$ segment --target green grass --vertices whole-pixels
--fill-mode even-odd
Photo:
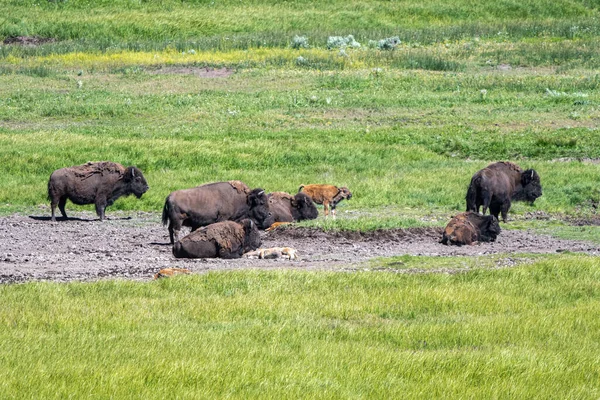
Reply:
[[[216,273],[144,283],[118,281],[68,284],[33,283],[0,287],[3,304],[0,314],[0,397],[5,398],[123,397],[164,398],[264,397],[338,398],[342,397],[463,398],[597,398],[600,394],[598,361],[600,273],[598,261],[593,257],[564,255],[502,270],[477,269],[461,274],[321,273],[274,272]]]

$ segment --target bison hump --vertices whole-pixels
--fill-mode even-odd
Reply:
[[[521,173],[522,171],[521,167],[514,163],[506,161],[501,161],[499,162],[493,163],[487,166],[489,167],[486,168],[499,169],[503,169],[515,171]]]
[[[99,174],[103,176],[114,174],[123,175],[125,171],[125,167],[120,164],[112,162],[106,161],[100,162],[88,162],[85,164],[68,168],[76,177],[83,180],[88,178],[94,175]]]
[[[209,241],[213,240],[218,244],[219,248],[224,248],[232,250],[234,241],[240,244],[244,243],[244,231],[240,224],[233,221],[223,221],[206,226],[192,233],[186,237],[189,241],[194,242]]]
[[[294,196],[284,192],[274,192],[267,194],[271,204],[273,201],[277,201],[284,200],[292,201],[294,200]]]
[[[250,192],[250,188],[244,183],[238,180],[232,180],[227,182],[239,193],[249,194]]]

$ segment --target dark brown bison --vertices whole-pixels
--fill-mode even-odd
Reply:
[[[255,250],[260,247],[261,241],[260,234],[256,224],[250,219],[243,219],[239,223],[232,221],[224,221],[208,225],[191,233],[175,243],[173,247],[173,255],[177,258],[213,258],[217,257],[224,258],[240,258],[244,253]]]
[[[447,245],[470,245],[479,242],[490,242],[495,241],[497,236],[501,230],[497,218],[492,215],[485,216],[475,212],[464,212],[453,217],[446,227],[440,242]]]
[[[262,229],[269,227],[274,221],[269,209],[268,200],[264,190],[258,188],[251,190],[241,181],[230,181],[207,184],[189,189],[174,191],[166,198],[162,215],[162,221],[164,225],[168,224],[170,239],[172,244],[176,242],[182,226],[189,226],[194,231],[200,227],[227,220],[238,221],[245,218],[250,218]]]
[[[474,211],[479,212],[480,207],[483,206],[483,215],[489,209],[491,214],[498,218],[498,214],[502,214],[502,220],[507,223],[507,215],[511,205],[511,200],[520,201],[527,201],[532,204],[538,197],[542,196],[542,189],[539,176],[535,170],[531,169],[524,171],[516,164],[509,162],[496,162],[479,171],[473,175],[471,182],[466,195],[467,211]]]
[[[299,193],[294,196],[284,192],[274,192],[268,194],[269,208],[273,216],[275,222],[291,222],[305,220],[316,219],[318,216],[318,211],[312,199],[306,193]]]
[[[67,218],[65,207],[67,199],[78,205],[95,204],[96,212],[101,221],[105,216],[105,208],[113,204],[119,197],[133,194],[139,198],[149,189],[148,185],[142,173],[138,168],[131,166],[126,168],[119,163],[107,162],[89,162],[82,165],[69,167],[56,170],[51,174],[48,184],[48,198],[51,203],[52,222],[56,220],[55,211],[57,205],[63,217]]]
[[[324,205],[324,212],[326,219],[329,213],[329,206],[331,206],[331,212],[334,219],[336,218],[336,207],[339,202],[345,199],[350,200],[352,196],[352,194],[347,187],[342,187],[338,188],[337,186],[324,184],[312,184],[306,185],[302,184],[299,188],[298,192],[305,192],[315,203]]]

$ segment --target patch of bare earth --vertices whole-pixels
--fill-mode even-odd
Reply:
[[[12,36],[4,39],[3,44],[8,45],[17,45],[32,46],[36,46],[47,43],[51,43],[57,40],[53,38],[47,38],[36,36]]]
[[[233,74],[234,71],[232,69],[224,67],[219,69],[207,67],[181,67],[169,66],[167,67],[163,67],[159,69],[153,70],[148,72],[152,74],[162,74],[185,75],[193,75],[202,78],[220,78],[227,77]]]
[[[298,250],[299,261],[246,259],[227,260],[217,259],[177,259],[172,256],[166,228],[160,224],[159,215],[150,213],[134,213],[123,219],[122,214],[109,216],[109,220],[100,223],[92,213],[79,213],[77,218],[64,221],[50,222],[48,216],[15,216],[0,217],[0,283],[11,283],[35,280],[64,281],[83,281],[113,278],[149,280],[159,269],[173,267],[186,268],[197,273],[211,271],[235,270],[252,268],[265,269],[337,270],[352,269],[376,257],[387,257],[404,255],[447,256],[460,255],[469,256],[504,253],[553,253],[565,251],[600,254],[599,246],[587,242],[558,239],[525,231],[504,230],[495,242],[463,247],[446,246],[439,243],[442,228],[420,228],[381,230],[370,232],[328,232],[311,228],[285,228],[262,234],[263,247],[289,246]]]

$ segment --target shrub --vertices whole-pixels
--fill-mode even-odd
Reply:
[[[327,41],[327,49],[342,48],[350,47],[353,48],[360,48],[361,44],[354,39],[353,35],[348,35],[347,37],[339,36],[330,36]]]
[[[300,36],[296,35],[293,39],[291,44],[292,48],[297,49],[304,48],[308,48],[309,46],[308,42],[308,38],[304,36]]]
[[[395,36],[396,37],[391,37],[379,40],[379,41],[374,40],[370,40],[369,43],[369,47],[374,48],[376,48],[380,50],[391,50],[395,49],[397,45],[401,44],[399,37]]]

